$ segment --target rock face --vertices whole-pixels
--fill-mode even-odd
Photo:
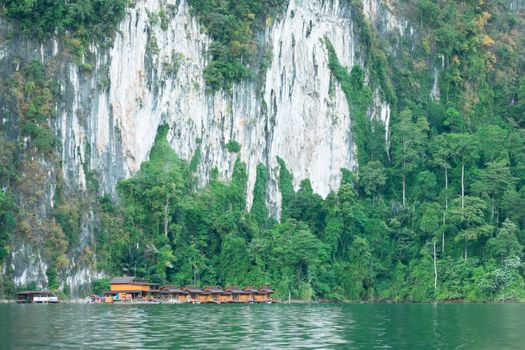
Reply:
[[[69,191],[87,191],[88,172],[97,178],[101,192],[114,194],[117,181],[133,174],[148,157],[159,124],[167,123],[170,127],[169,142],[180,157],[189,160],[199,146],[202,155],[197,174],[204,185],[216,166],[222,179],[229,179],[237,156],[224,147],[231,139],[241,143],[240,159],[248,165],[248,207],[251,203],[257,163],[266,164],[270,181],[267,202],[272,216],[280,217],[280,194],[277,187],[278,168],[276,157],[281,157],[293,175],[296,188],[302,179],[310,178],[314,191],[324,196],[339,186],[342,168],[357,168],[356,151],[352,138],[350,110],[344,94],[329,69],[325,38],[330,40],[341,63],[349,68],[364,61],[359,55],[359,28],[355,28],[351,13],[357,9],[348,7],[347,2],[315,0],[290,0],[287,10],[258,38],[266,50],[269,67],[254,81],[248,81],[235,85],[231,93],[207,93],[203,75],[210,39],[203,33],[184,0],[137,0],[122,23],[110,49],[90,48],[93,57],[85,59],[93,68],[88,70],[62,58],[64,46],[60,40],[53,40],[41,45],[24,39],[1,49],[2,59],[11,54],[35,58],[47,63],[58,61],[59,77],[64,98],[58,106],[54,127],[60,141],[62,177]],[[25,245],[19,245],[12,254],[16,285],[34,279],[45,285],[45,265],[36,253]],[[405,28],[379,0],[364,1],[364,14],[388,32],[401,33]],[[97,276],[94,272],[73,264],[67,279],[73,291]],[[388,132],[390,108],[376,93],[369,117],[384,120]],[[152,14],[158,13],[165,4],[171,4],[168,30],[150,20]],[[93,239],[92,224],[87,224],[80,243],[88,246]],[[47,193],[50,206],[53,191],[50,186]],[[94,223],[97,218],[87,218],[88,222]]]
[[[325,36],[332,41],[341,61],[351,67],[355,62],[355,41],[349,13],[337,3],[315,1],[291,2],[283,19],[267,30],[264,40],[271,53],[271,63],[263,82],[247,82],[234,86],[231,95],[220,92],[213,94],[207,94],[202,72],[206,64],[205,53],[210,41],[202,32],[197,22],[189,15],[186,3],[181,1],[167,31],[148,23],[148,13],[160,12],[159,1],[139,1],[130,12],[110,52],[98,61],[109,63],[109,91],[95,96],[87,128],[69,128],[67,114],[62,119],[60,129],[64,133],[72,132],[72,138],[64,137],[65,148],[84,150],[83,142],[91,143],[91,166],[101,173],[106,191],[112,191],[117,180],[138,170],[142,161],[146,159],[155,137],[157,126],[162,123],[168,123],[171,129],[169,142],[182,158],[189,159],[197,148],[196,138],[201,140],[202,161],[198,169],[200,180],[205,183],[213,167],[217,167],[224,180],[230,177],[236,156],[225,149],[225,144],[232,139],[242,144],[241,159],[247,163],[248,173],[249,204],[258,162],[265,164],[270,172],[271,186],[268,200],[273,216],[279,216],[279,195],[275,183],[277,172],[276,156],[283,158],[294,175],[296,186],[302,178],[309,178],[315,190],[323,196],[338,186],[341,168],[356,167],[347,102],[339,87],[332,79],[328,66],[326,51],[322,42]],[[82,168],[68,157],[64,157],[76,178],[83,179]],[[70,76],[74,90],[78,90],[78,78],[72,66]],[[166,75],[165,68],[169,64],[178,66],[177,74]],[[81,124],[73,119],[73,126]]]
[[[525,9],[525,0],[507,0],[507,4],[509,9],[513,11],[520,11]]]
[[[100,173],[105,191],[113,191],[117,180],[136,171],[147,157],[154,140],[157,126],[166,122],[170,127],[170,142],[179,156],[188,160],[198,147],[202,147],[202,160],[197,173],[204,184],[214,166],[225,180],[230,178],[236,156],[223,147],[231,139],[242,144],[241,160],[248,164],[248,205],[250,205],[257,164],[262,163],[268,167],[271,181],[268,202],[272,215],[279,216],[280,199],[275,180],[278,174],[276,156],[283,158],[294,176],[295,186],[304,178],[309,178],[315,191],[324,197],[340,183],[340,168],[356,168],[355,150],[350,129],[351,123],[347,100],[330,73],[326,51],[323,41],[325,37],[331,41],[341,62],[348,67],[361,63],[356,54],[358,44],[349,9],[337,1],[292,0],[281,20],[270,26],[264,36],[264,42],[270,53],[271,63],[262,80],[235,85],[231,94],[207,94],[202,72],[206,64],[206,50],[210,41],[202,32],[197,22],[190,16],[187,4],[181,0],[170,19],[170,28],[166,31],[148,21],[148,14],[160,11],[160,1],[140,1],[131,9],[111,50],[98,58],[96,66],[108,65],[109,90],[94,96],[87,124],[81,125],[74,115],[63,114],[59,127],[64,135],[64,149],[85,149],[84,142],[90,143],[91,168]],[[66,156],[63,160],[82,186],[85,181],[79,163]],[[389,106],[377,100],[378,110],[372,111],[385,121],[389,120]],[[72,66],[69,76],[76,97],[81,83]],[[170,65],[178,68],[176,74],[168,74],[165,67]]]

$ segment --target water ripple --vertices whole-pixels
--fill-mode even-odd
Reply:
[[[225,349],[240,348],[281,349],[428,349],[524,349],[525,345],[521,333],[525,323],[525,305],[335,305],[329,304],[311,305],[71,305],[0,305],[0,349],[32,349],[36,348],[81,349]]]

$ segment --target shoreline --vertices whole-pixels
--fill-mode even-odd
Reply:
[[[403,301],[399,302],[389,301],[347,301],[325,300],[308,301],[304,300],[283,300],[275,299],[272,304],[293,305],[297,305],[306,304],[310,305],[321,304],[356,305],[436,305],[450,305],[454,304],[459,305],[471,305],[494,304],[525,304],[525,300],[493,301],[469,301],[465,300],[443,301],[411,302]],[[64,299],[55,304],[71,304],[102,305],[106,303],[91,304],[86,301],[86,299]],[[131,305],[179,305],[192,304],[190,303],[159,303],[153,302],[151,303],[129,303]],[[13,299],[1,299],[0,304],[19,304]],[[227,304],[255,304],[253,303],[224,303]],[[202,303],[198,305],[214,304],[212,303]],[[128,304],[128,303],[120,303],[117,305],[124,304]],[[255,303],[259,305],[264,303]],[[22,303],[19,305],[27,305]]]

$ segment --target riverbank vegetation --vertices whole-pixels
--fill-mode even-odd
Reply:
[[[440,191],[436,176],[427,170],[424,174],[426,181],[419,180],[407,187],[407,204],[386,199],[385,182],[397,180],[378,162],[371,162],[360,171],[358,176],[346,170],[340,189],[324,199],[314,193],[308,180],[303,180],[297,192],[293,189],[292,176],[281,159],[279,188],[284,197],[281,223],[268,218],[264,203],[265,191],[259,187],[267,181],[263,166],[259,167],[253,208],[251,213],[245,211],[246,176],[245,165],[237,160],[231,183],[220,182],[215,174],[206,188],[195,190],[196,181],[188,163],[178,159],[166,139],[167,126],[160,129],[149,159],[135,176],[120,183],[118,187],[122,203],[116,206],[104,199],[104,230],[98,235],[99,245],[108,249],[99,251],[99,263],[103,263],[106,271],[143,276],[160,283],[191,284],[272,284],[278,292],[278,297],[309,300],[318,298],[357,301],[443,301],[466,300],[474,301],[520,299],[525,286],[521,272],[521,264],[523,235],[519,224],[524,218],[515,213],[511,204],[515,188],[505,189],[501,206],[497,206],[493,216],[489,198],[472,194],[465,195],[463,210],[460,192],[460,164],[452,171],[449,210],[444,208],[444,187]],[[475,181],[475,188],[483,188],[493,182],[482,175],[492,170],[484,169]],[[434,273],[434,249],[437,249],[437,282]]]

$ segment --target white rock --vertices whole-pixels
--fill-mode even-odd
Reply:
[[[231,94],[220,92],[208,94],[202,72],[207,63],[205,53],[210,41],[194,18],[189,15],[189,8],[185,1],[181,1],[167,31],[149,23],[148,14],[160,11],[160,1],[139,1],[128,13],[108,57],[100,54],[98,60],[109,62],[109,92],[101,92],[94,99],[93,109],[87,117],[89,128],[84,132],[77,128],[76,115],[63,118],[64,152],[64,178],[73,173],[83,189],[86,183],[81,162],[88,156],[92,159],[91,167],[100,170],[103,179],[113,187],[118,178],[132,175],[147,158],[154,141],[158,124],[170,124],[170,143],[179,156],[189,160],[196,151],[196,138],[201,139],[202,161],[197,170],[201,185],[205,184],[213,168],[217,167],[222,179],[230,179],[236,155],[229,153],[224,146],[229,140],[235,140],[242,145],[240,157],[248,166],[248,207],[251,203],[257,163],[263,163],[268,167],[270,176],[268,201],[272,215],[279,216],[280,198],[276,183],[278,175],[277,156],[284,159],[297,187],[302,179],[310,178],[314,191],[324,196],[339,186],[341,168],[356,169],[355,146],[352,140],[351,121],[346,98],[330,72],[324,38],[330,39],[341,63],[349,68],[361,62],[355,57],[357,44],[350,14],[338,1],[291,0],[285,15],[266,31],[266,40],[272,59],[259,94],[257,82],[245,82],[235,85]],[[168,62],[174,54],[181,57],[177,77],[165,77],[162,62]],[[373,113],[388,123],[390,113],[388,105],[381,101],[374,101],[378,110]],[[75,90],[81,85],[71,67],[70,79]],[[86,136],[91,145],[91,155],[84,155]],[[157,43],[158,52],[147,51],[153,40]],[[79,150],[80,157],[73,155],[75,149]],[[77,106],[76,93],[72,110]]]

